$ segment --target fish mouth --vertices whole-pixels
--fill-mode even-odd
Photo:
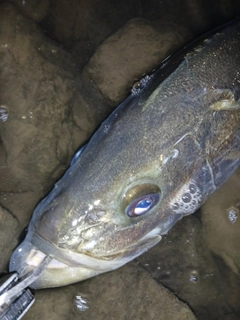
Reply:
[[[52,258],[40,275],[30,286],[31,288],[36,289],[64,286],[90,278],[102,273],[114,270],[118,268],[142,254],[161,240],[161,236],[152,231],[146,235],[136,244],[124,250],[117,251],[113,253],[99,256],[94,256],[90,254],[74,252],[68,249],[59,248],[48,242],[35,233],[31,239],[26,238],[15,250],[10,260],[9,270],[12,272],[17,271],[20,277],[21,277],[38,267],[46,256],[50,256]]]
[[[59,260],[54,257],[50,256],[52,258],[49,263],[44,269],[40,275],[30,286],[33,289],[39,289],[53,287],[57,287],[66,285],[70,284],[90,278],[100,273],[99,271],[81,266],[73,266],[65,263]],[[20,278],[29,272],[33,271],[34,269],[39,267],[43,260],[47,255],[32,244],[25,240],[16,248],[11,257],[9,267],[9,272],[18,272]]]

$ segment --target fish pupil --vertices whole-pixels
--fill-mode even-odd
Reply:
[[[153,201],[150,197],[148,198],[147,198],[139,202],[137,206],[136,206],[134,211],[136,215],[142,214],[149,210],[152,206],[153,205]]]

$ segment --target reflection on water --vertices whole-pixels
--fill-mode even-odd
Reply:
[[[75,301],[77,309],[82,312],[86,311],[90,308],[89,307],[87,303],[87,300],[82,297],[83,296],[78,295],[77,297],[76,295],[76,299]]]
[[[4,106],[0,106],[0,120],[3,122],[7,121],[9,116],[9,115],[6,108]]]
[[[237,220],[239,215],[239,209],[234,207],[233,207],[229,209],[228,212],[228,217],[230,222],[232,223],[236,223]]]

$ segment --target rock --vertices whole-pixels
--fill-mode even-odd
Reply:
[[[185,28],[171,24],[157,21],[152,22],[147,19],[136,18],[129,21],[126,25],[104,41],[98,48],[84,69],[84,71],[88,74],[90,79],[96,84],[104,96],[106,96],[111,100],[113,104],[119,104],[129,93],[134,82],[141,78],[144,73],[152,72],[153,69],[159,66],[162,60],[175,51],[184,44],[191,38],[192,34]]]
[[[1,251],[0,268],[1,272],[5,271],[6,273],[8,270],[8,263],[11,256],[13,250],[16,246],[18,243],[18,231],[17,233],[18,222],[16,218],[13,213],[8,211],[4,207],[0,206],[0,253]]]
[[[240,258],[239,254],[240,250],[240,167],[235,174],[219,189],[214,193],[211,197],[202,207],[202,215],[203,231],[205,235],[205,239],[208,246],[212,252],[223,259],[226,264],[232,271],[238,275],[240,275]]]
[[[81,69],[86,63],[94,52],[99,44],[117,30],[133,16],[139,14],[141,9],[138,4],[139,0],[132,0],[130,3],[128,0],[124,0],[117,2],[113,0],[107,0],[104,4],[98,3],[94,0],[82,1],[71,0],[67,1],[63,0],[57,0],[59,1],[52,2],[46,18],[42,23],[45,30],[61,43],[63,43],[74,56],[78,65]]]
[[[126,24],[131,19],[138,17],[151,21],[164,21],[168,24],[175,24],[177,30],[180,26],[184,26],[196,36],[210,29],[211,27],[216,26],[235,17],[240,8],[240,2],[233,0],[222,0],[221,2],[214,0],[208,3],[201,0],[183,0],[180,2],[171,0],[167,2],[156,0],[150,0],[146,2],[138,0],[124,0],[116,2],[115,0],[106,0],[100,4],[94,0],[85,1],[67,0],[58,0],[51,3],[48,9],[47,14],[40,24],[48,34],[62,44],[72,54],[80,70],[85,65],[98,46],[106,39]],[[13,0],[22,9],[27,6],[31,7],[30,3],[36,4],[34,0],[25,0],[24,7],[21,0]],[[36,3],[40,8],[41,13],[42,3],[48,2],[46,0]],[[33,12],[36,12],[33,6]]]
[[[0,128],[1,140],[7,155],[5,164],[9,171],[8,176],[15,177],[15,186],[22,190],[32,190],[40,187],[46,177],[56,179],[63,171],[63,163],[65,169],[70,153],[72,154],[77,145],[76,141],[72,141],[71,133],[74,129],[71,114],[69,110],[70,101],[75,90],[74,65],[68,59],[68,55],[53,42],[47,39],[33,22],[23,18],[10,4],[2,4],[0,14],[1,27],[0,40],[0,50],[1,58],[0,65],[1,93],[0,105],[6,109],[9,115],[8,120],[2,123]],[[5,187],[5,191],[13,190],[14,184]],[[16,182],[19,175],[21,181]],[[64,60],[65,64],[61,65]],[[1,171],[5,169],[1,167]]]
[[[0,79],[1,83],[0,96],[0,201],[8,211],[14,214],[18,222],[18,235],[25,228],[29,221],[34,208],[39,201],[53,186],[66,170],[74,153],[93,133],[110,111],[99,106],[109,106],[103,96],[79,74],[74,63],[68,53],[62,49],[45,35],[35,22],[23,17],[14,6],[8,3],[1,3],[0,8]]]
[[[10,0],[9,2],[13,3],[17,8],[22,15],[28,18],[37,22],[38,22],[44,19],[47,15],[49,8],[49,0],[40,0],[42,1],[34,0]]]
[[[80,318],[83,320],[95,319],[100,320],[126,320],[135,319],[164,320],[168,319],[181,320],[191,320],[196,319],[192,312],[187,305],[177,299],[173,294],[150,277],[145,270],[134,263],[130,263],[116,271],[105,274],[99,276],[75,285],[55,290],[45,290],[36,293],[37,302],[25,317],[26,320],[37,319],[36,315],[41,315],[41,319],[67,319],[72,320]],[[76,295],[80,295],[87,299],[89,308],[87,311],[80,313],[76,308],[75,303]]]
[[[210,2],[204,2],[201,0],[183,0],[180,2],[172,0],[167,2],[167,3],[156,0],[150,0],[147,2],[141,2],[141,8],[143,13],[143,17],[151,20],[166,19],[180,25],[183,25],[189,29],[197,35],[198,34],[203,33],[209,30],[209,26],[216,26],[226,21],[233,19],[237,14],[234,12],[239,12],[240,8],[240,3],[237,1],[222,0],[221,2],[214,0]]]

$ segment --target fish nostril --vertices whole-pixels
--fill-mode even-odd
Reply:
[[[20,243],[24,241],[22,240],[24,240],[26,236],[28,231],[28,227],[26,226],[22,231],[19,236],[18,238],[18,242]]]
[[[41,218],[38,222],[36,226],[36,231],[39,236],[52,243],[57,245],[59,241],[59,233],[63,226],[63,220],[59,218],[59,217],[61,213],[61,208],[57,207],[52,207],[45,211]],[[59,210],[59,215],[58,213]]]

